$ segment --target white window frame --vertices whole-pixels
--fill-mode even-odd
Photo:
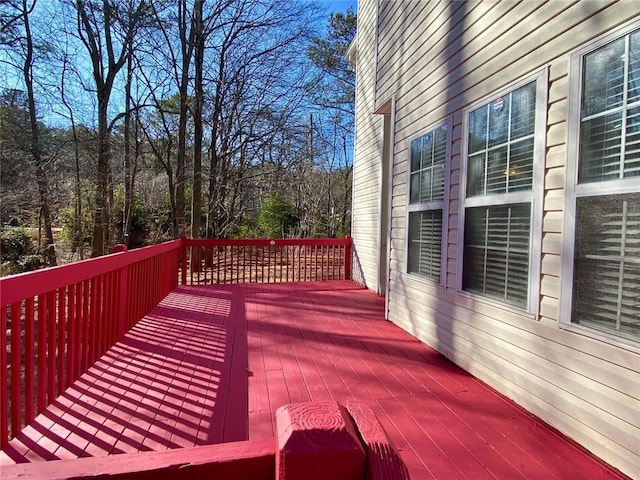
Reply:
[[[615,41],[640,28],[640,20],[636,19],[612,30],[575,50],[571,53],[569,61],[569,78],[567,140],[566,149],[567,155],[565,185],[564,223],[563,226],[559,317],[558,321],[560,328],[576,332],[605,342],[639,351],[640,347],[637,342],[598,330],[572,323],[573,307],[573,282],[576,226],[575,221],[577,198],[581,197],[639,193],[640,177],[578,184],[579,149],[581,121],[580,117],[582,94],[582,76],[583,60],[586,55],[611,42]]]
[[[452,133],[452,118],[447,118],[446,120],[435,123],[410,138],[407,143],[407,168],[406,179],[407,177],[406,199],[407,211],[405,217],[405,227],[406,237],[405,242],[404,269],[404,273],[414,279],[441,286],[445,286],[447,267],[448,223],[449,210],[450,176]],[[446,149],[444,167],[444,194],[442,200],[420,203],[411,204],[410,200],[411,196],[411,143],[415,140],[435,131],[445,126],[447,132],[446,143]],[[442,210],[441,255],[440,279],[437,283],[432,279],[409,271],[409,250],[410,240],[409,221],[410,213],[428,211],[434,210]]]
[[[458,223],[456,286],[458,294],[467,295],[476,300],[499,306],[515,312],[533,314],[537,319],[539,311],[539,298],[541,279],[541,261],[545,157],[549,68],[545,67],[505,87],[486,96],[463,109],[463,122],[461,148],[461,163],[459,192],[460,200]],[[536,82],[536,93],[532,187],[530,191],[520,191],[471,197],[467,197],[469,113],[532,82]],[[465,222],[467,208],[520,203],[530,203],[529,282],[526,309],[494,298],[463,290]]]

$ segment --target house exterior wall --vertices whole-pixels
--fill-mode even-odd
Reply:
[[[356,114],[356,147],[354,163],[353,239],[367,286],[375,291],[380,288],[375,282],[379,254],[378,231],[382,118],[373,112],[391,97],[395,98],[391,203],[390,284],[387,301],[389,319],[628,475],[640,477],[640,344],[623,345],[609,339],[561,327],[561,274],[563,262],[563,238],[570,82],[569,70],[572,51],[639,16],[640,8],[633,1],[492,1],[458,2],[383,0],[359,0],[358,21]],[[530,239],[538,251],[534,295],[528,310],[511,307],[461,290],[460,267],[460,218],[463,201],[464,117],[470,108],[537,72],[544,78],[546,99],[544,129],[540,139],[543,151],[541,207],[534,221],[542,224],[538,237]],[[446,240],[443,283],[426,281],[406,272],[409,141],[435,125],[448,121],[451,127],[448,193],[443,229]]]
[[[375,107],[376,25],[376,2],[363,2],[358,9],[357,66],[356,93],[356,133],[353,178],[353,197],[359,199],[353,203],[352,216],[352,234],[355,258],[353,263],[354,279],[361,282],[373,291],[380,292],[383,287],[379,283],[378,261],[380,250],[380,226],[382,177],[383,118],[372,113]]]

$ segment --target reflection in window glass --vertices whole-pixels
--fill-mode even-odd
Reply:
[[[531,189],[533,177],[533,165],[536,94],[536,82],[532,82],[469,113],[469,160],[467,172],[467,197],[527,190]],[[489,140],[482,144],[484,138]],[[490,121],[486,121],[487,115]]]
[[[447,154],[448,130],[446,125],[425,134],[411,142],[410,179],[408,230],[407,255],[407,272],[436,282],[440,281],[441,270],[443,209],[445,194],[445,167]]]

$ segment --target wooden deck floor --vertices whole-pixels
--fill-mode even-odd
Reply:
[[[375,411],[406,461],[413,479],[591,479],[622,478],[558,434],[383,318],[383,300],[349,281],[287,284],[179,287],[139,323],[88,372],[0,454],[0,463],[51,460],[173,448],[248,439],[273,438],[273,412],[278,406],[293,402],[355,399],[367,402]]]

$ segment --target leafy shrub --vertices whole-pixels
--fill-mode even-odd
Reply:
[[[24,228],[10,228],[0,234],[0,274],[4,276],[34,270],[43,267],[47,265],[45,252],[35,248],[33,240],[26,232]]]
[[[281,192],[272,192],[263,202],[262,207],[257,217],[257,225],[261,233],[268,238],[280,238],[291,232],[298,224],[298,218],[295,214],[295,207],[284,199]]]
[[[4,231],[0,234],[0,256],[3,262],[8,261],[18,262],[23,257],[32,253],[34,248],[32,239],[28,236],[24,228],[9,228],[8,230]]]

